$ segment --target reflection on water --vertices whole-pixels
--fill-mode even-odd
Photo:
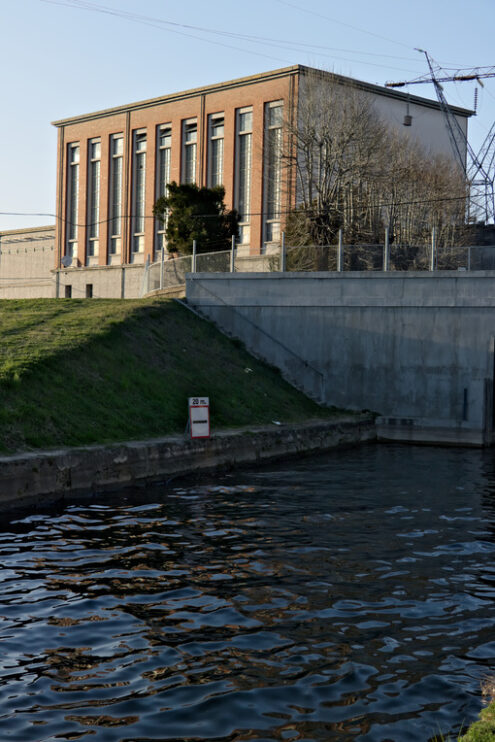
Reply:
[[[0,533],[1,582],[0,603],[0,739],[24,741],[70,740],[143,742],[147,740],[425,740],[439,731],[457,730],[476,716],[480,707],[479,680],[495,666],[495,566],[495,475],[491,452],[387,446],[371,446],[306,460],[175,487],[142,490],[8,521]]]

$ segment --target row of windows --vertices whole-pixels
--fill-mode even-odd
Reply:
[[[281,164],[283,104],[279,101],[266,104],[265,119],[265,155],[264,159],[265,203],[265,241],[278,240],[280,231]],[[240,242],[249,245],[250,237],[251,184],[253,154],[252,137],[253,115],[251,108],[237,110],[236,123],[235,205],[240,215]],[[109,255],[114,256],[121,254],[123,211],[123,165],[124,143],[123,134],[111,135],[109,158]],[[138,129],[133,135],[132,166],[132,254],[144,252],[144,240],[146,180],[147,133]],[[86,251],[88,262],[97,262],[100,230],[101,144],[99,137],[88,141],[87,204],[87,240]],[[79,208],[80,143],[68,144],[66,256],[73,257],[77,252]],[[222,184],[224,179],[224,113],[208,116],[208,167],[207,182],[210,187]],[[156,197],[165,196],[170,181],[172,128],[169,124],[158,127],[156,149]],[[182,123],[182,165],[181,182],[196,183],[197,143],[198,128],[196,119],[188,119]],[[156,221],[156,249],[165,246],[165,224]]]

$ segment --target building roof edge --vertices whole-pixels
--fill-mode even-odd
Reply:
[[[21,228],[0,230],[0,237],[7,235],[27,233],[32,232],[39,232],[46,231],[55,230],[56,225],[54,223],[53,225],[49,225],[29,227]]]
[[[245,77],[238,78],[161,96],[132,103],[66,118],[50,122],[58,128],[69,124],[78,123],[102,117],[110,116],[144,108],[173,102],[183,99],[197,96],[206,93],[212,93],[234,87],[253,84],[262,81],[274,79],[292,74],[297,74],[301,68],[300,64],[274,70]]]
[[[304,74],[311,73],[309,74],[318,73],[323,77],[331,78],[340,84],[345,84],[354,86],[355,88],[375,93],[376,94],[396,99],[401,99],[406,102],[415,103],[422,106],[441,110],[440,103],[435,100],[407,93],[375,84],[344,76],[339,74],[302,65],[298,65],[300,71]],[[474,110],[449,105],[450,110],[455,114],[463,116],[467,118],[475,114]]]
[[[401,99],[408,102],[439,110],[441,107],[438,101],[421,97],[341,75],[331,72],[298,64],[291,66],[191,89],[131,103],[53,121],[52,125],[59,128],[67,125],[89,121],[98,118],[116,115],[193,97],[207,93],[212,93],[231,88],[253,84],[290,75],[315,73],[333,80],[342,85],[351,85],[360,89],[379,95],[396,99]],[[453,113],[467,118],[473,115],[474,111],[456,106],[450,106]]]

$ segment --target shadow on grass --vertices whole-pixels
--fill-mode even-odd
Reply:
[[[136,302],[122,302],[115,300],[81,300],[64,302],[58,313],[53,306],[36,303],[38,319],[18,316],[24,335],[0,354],[0,449],[5,452],[145,438],[183,432],[187,421],[187,397],[199,395],[210,397],[212,427],[234,427],[269,423],[274,419],[284,422],[331,416],[333,411],[318,406],[283,380],[278,371],[253,358],[237,343],[226,338],[209,323],[196,317],[172,300],[155,299]],[[15,316],[10,316],[10,324],[3,322],[0,327],[15,336]]]

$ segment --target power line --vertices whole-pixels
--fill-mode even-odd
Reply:
[[[129,13],[122,11],[117,11],[90,3],[80,4],[82,3],[75,4],[76,0],[64,2],[61,0],[40,0],[44,3],[63,6],[75,9],[87,10],[124,18],[128,20],[146,25],[163,29],[163,25],[171,25],[188,28],[185,24],[176,24],[170,21],[165,21]],[[245,49],[239,47],[205,38],[183,31],[177,29],[169,28],[168,32],[195,39],[226,48],[235,50],[272,60],[286,64],[290,62],[288,60],[279,58],[272,55]],[[213,30],[209,32],[215,33]],[[191,26],[190,28],[196,28]]]
[[[76,9],[92,11],[123,18],[129,21],[163,29],[164,25],[171,32],[197,39],[228,48],[239,50],[239,47],[226,44],[206,38],[193,35],[188,31],[195,31],[205,34],[211,34],[225,38],[238,40],[265,46],[276,47],[283,50],[294,51],[294,50],[309,51],[315,50],[324,55],[341,61],[356,62],[356,60],[339,57],[328,52],[334,51],[380,58],[403,59],[414,62],[414,57],[403,57],[373,52],[363,52],[359,50],[342,49],[296,41],[244,34],[188,24],[179,23],[167,20],[114,9],[95,3],[82,0],[41,0],[48,4]],[[278,61],[287,62],[276,57],[246,49],[240,49],[246,52]],[[389,65],[368,62],[368,65],[389,68]],[[405,48],[411,48],[404,44]]]
[[[407,48],[412,51],[413,47],[403,42],[397,41],[397,39],[391,39],[387,37],[353,25],[330,17],[309,9],[310,8],[304,8],[286,0],[274,0],[278,3],[305,13],[313,15],[329,21],[352,29],[359,32],[372,36],[381,40]]]
[[[174,22],[165,20],[107,8],[96,3],[84,2],[84,0],[42,0],[47,3],[108,13],[132,20],[139,21],[146,21],[214,34],[226,37],[266,44],[285,44],[290,43],[291,48],[296,47],[330,51],[340,51],[346,53],[360,53],[366,56],[385,57],[410,61],[415,61],[417,57],[409,57],[371,52],[363,52],[359,50],[337,48],[286,39],[280,39],[250,34],[245,34]]]
[[[17,216],[44,216],[49,217],[56,218],[56,215],[52,213],[40,212],[0,212],[0,215]]]
[[[459,196],[443,196],[435,198],[430,197],[419,199],[378,203],[373,206],[373,208],[399,207],[400,206],[450,202],[457,201],[466,201],[470,199],[465,195]],[[62,223],[80,228],[87,228],[91,226],[106,224],[115,221],[115,217],[111,217],[95,222],[73,222],[65,217],[54,214],[46,214],[45,212],[44,216],[50,216]],[[32,216],[33,212],[0,212],[0,215],[11,216]],[[294,208],[282,209],[278,212],[281,217],[292,213],[302,207],[299,203]],[[267,215],[268,211],[252,211],[245,213],[245,217],[262,217]],[[218,218],[220,215],[204,214],[194,214],[192,218]],[[126,214],[119,217],[123,220],[132,220],[136,216],[133,214]],[[141,217],[145,219],[161,220],[150,213]],[[0,239],[0,245],[6,243]],[[312,207],[308,207],[306,210],[310,211]],[[51,239],[47,237],[45,239]]]

